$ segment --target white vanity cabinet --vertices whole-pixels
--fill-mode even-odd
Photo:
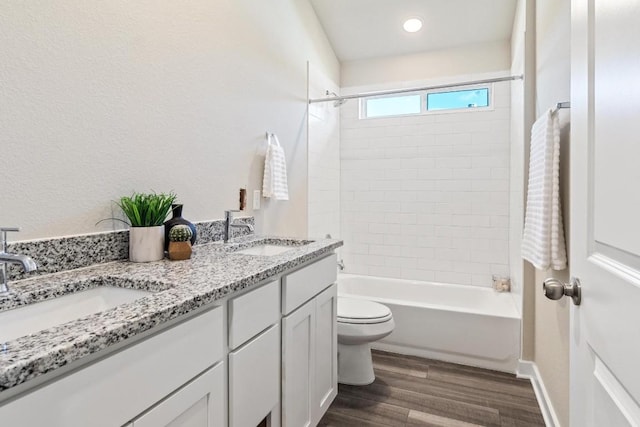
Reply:
[[[282,326],[283,330],[282,349],[282,426],[289,427],[316,426],[337,394],[337,330],[336,317],[337,311],[336,256],[332,255],[306,267],[283,277],[283,313]]]
[[[90,363],[65,372],[32,388],[8,402],[0,404],[0,425],[17,426],[86,427],[255,427],[266,418],[271,427],[316,426],[337,394],[337,269],[336,255],[332,254],[289,273],[285,273],[215,303],[216,307],[204,308],[184,320],[176,319],[158,332],[150,331],[130,344],[93,359]]]

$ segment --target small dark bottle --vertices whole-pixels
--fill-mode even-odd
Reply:
[[[168,249],[169,243],[169,232],[173,226],[181,224],[186,225],[190,228],[192,232],[192,236],[190,240],[192,246],[195,242],[197,237],[197,233],[195,225],[190,222],[182,217],[183,204],[173,204],[172,207],[173,217],[164,223],[165,229],[165,251],[169,250]]]

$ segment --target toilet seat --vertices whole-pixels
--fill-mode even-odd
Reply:
[[[337,321],[340,323],[359,324],[370,324],[383,323],[392,319],[392,314],[389,308],[382,304],[362,299],[343,297],[338,297]]]

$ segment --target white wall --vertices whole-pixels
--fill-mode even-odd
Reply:
[[[555,277],[565,282],[570,280],[570,267],[561,272],[535,270],[535,335],[534,358],[549,395],[550,403],[561,425],[569,426],[569,347],[570,335],[569,331],[570,301],[567,297],[557,302],[547,299],[540,290],[540,284],[548,277]],[[570,100],[571,58],[571,0],[536,0],[536,91],[535,100],[537,117],[557,103]],[[570,187],[569,183],[570,125],[570,110],[560,110],[558,113],[561,129],[560,177],[563,215],[567,246],[570,240],[569,233],[571,220],[569,213]]]
[[[0,138],[3,158],[0,174],[3,190],[0,224],[23,226],[22,239],[101,231],[110,227],[108,223],[95,227],[97,220],[112,216],[112,200],[135,191],[175,191],[185,206],[184,216],[192,220],[221,218],[223,210],[237,207],[238,188],[260,189],[265,131],[277,132],[288,156],[291,202],[266,202],[256,218],[260,232],[305,236],[307,229],[307,104],[307,59],[335,81],[339,81],[339,64],[307,0],[247,0],[129,1],[87,2],[79,0],[41,1],[0,3]]]
[[[335,107],[332,102],[309,104],[309,112],[308,195],[308,237],[313,238],[324,238],[328,233],[334,238],[340,238],[340,109]],[[339,88],[337,83],[310,64],[309,71],[309,99],[316,99],[325,98],[327,90],[334,93],[339,94]]]
[[[511,274],[512,293],[521,313],[523,304],[524,262],[521,255],[522,232],[524,225],[524,209],[525,197],[524,188],[526,184],[525,169],[527,154],[525,150],[529,134],[529,122],[526,118],[525,93],[532,95],[527,89],[528,81],[535,76],[527,76],[527,81],[514,81],[511,85],[511,104],[510,153],[511,157],[510,180],[510,247],[509,262]],[[534,60],[533,52],[527,52],[527,41],[526,0],[518,1],[513,27],[511,45],[511,74],[516,75],[524,75],[530,62]]]
[[[417,54],[386,57],[356,61],[343,62],[341,70],[341,87],[346,88],[353,86],[365,86],[391,82],[402,83],[418,80],[438,79],[444,77],[461,76],[473,73],[484,73],[510,69],[510,45],[509,40],[496,42],[468,45],[456,48],[429,51]]]
[[[341,171],[343,255],[347,271],[354,273],[490,287],[492,273],[508,275],[510,83],[497,83],[494,87],[494,110],[359,120],[358,115],[358,101],[351,100],[341,107]],[[449,76],[449,81],[488,77],[488,75]],[[348,90],[368,92],[380,85],[353,87]],[[434,81],[411,82],[426,85]]]
[[[534,270],[530,264],[522,261],[520,247],[523,225],[523,199],[528,173],[529,141],[530,129],[535,118],[557,103],[570,100],[570,35],[571,19],[570,0],[519,0],[512,40],[513,73],[524,72],[526,76],[525,84],[519,89],[515,84],[512,90],[512,172],[511,176],[512,224],[510,263],[515,292],[522,297],[523,333],[522,359],[534,361],[548,395],[548,403],[560,425],[569,426],[569,300],[553,301],[546,299],[541,291],[541,283],[546,277],[553,276],[565,281],[569,278],[569,270],[559,272]],[[568,204],[569,194],[569,110],[560,111],[561,133],[561,176],[565,230],[569,230]]]
[[[511,137],[510,218],[510,252],[509,259],[512,282],[512,294],[522,314],[522,338],[521,359],[533,361],[535,341],[535,294],[539,290],[534,281],[533,267],[522,259],[521,251],[522,233],[524,225],[524,209],[526,196],[525,192],[528,179],[528,169],[530,130],[535,118],[535,82],[536,78],[535,59],[535,0],[519,0],[515,16],[512,37],[512,74],[524,74],[524,81],[512,83]]]

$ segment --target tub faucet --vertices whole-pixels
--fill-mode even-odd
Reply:
[[[235,223],[235,220],[233,218],[233,213],[238,212],[242,212],[238,210],[225,210],[225,220],[224,243],[227,243],[230,237],[231,233],[231,227],[240,228],[246,228],[250,232],[254,232],[254,226],[250,224],[244,223]]]
[[[21,264],[24,271],[28,273],[37,270],[37,265],[31,257],[23,255],[7,253],[7,232],[18,232],[20,228],[14,227],[4,227],[0,229],[0,294],[4,294],[9,292],[8,281],[8,271],[7,264]]]
[[[344,271],[345,267],[344,261],[341,259],[339,260],[338,260],[337,264],[340,271]]]

